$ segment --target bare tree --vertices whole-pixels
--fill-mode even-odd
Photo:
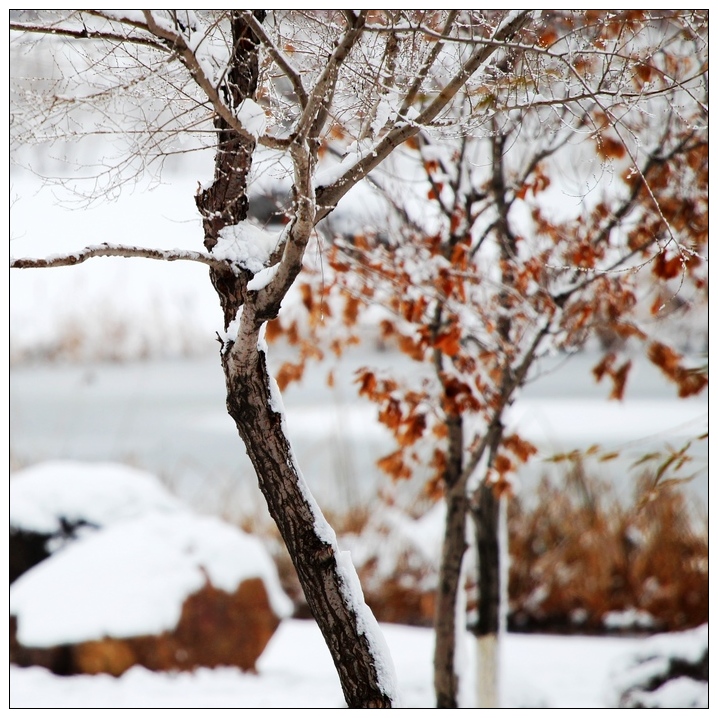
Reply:
[[[397,703],[392,670],[373,617],[364,603],[353,568],[305,484],[286,435],[279,393],[267,369],[263,332],[266,322],[275,318],[288,291],[300,273],[305,252],[316,227],[352,188],[406,141],[434,127],[464,133],[485,110],[479,103],[466,118],[454,109],[459,95],[470,96],[503,62],[506,47],[533,18],[529,11],[483,14],[431,11],[275,11],[120,11],[92,11],[30,12],[12,18],[9,28],[28,54],[54,50],[61,71],[58,80],[23,82],[13,88],[13,142],[68,142],[94,135],[120,137],[127,143],[121,163],[98,166],[96,195],[107,195],[134,173],[141,173],[176,150],[177,138],[194,137],[198,148],[215,149],[214,180],[194,197],[204,226],[204,251],[164,253],[135,246],[97,245],[67,256],[36,260],[12,259],[13,268],[46,267],[77,263],[96,256],[143,256],[157,259],[198,261],[207,264],[224,314],[220,353],[227,386],[227,407],[254,465],[262,492],[295,566],[307,600],[332,654],[349,707],[387,707]],[[261,150],[262,161],[288,167],[292,200],[287,227],[276,235],[248,224],[248,183]],[[318,180],[320,152],[336,129],[353,140],[326,180]],[[91,120],[101,112],[104,122]]]

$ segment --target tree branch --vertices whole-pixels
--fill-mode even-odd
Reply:
[[[244,20],[267,50],[276,64],[290,81],[298,98],[301,107],[304,108],[308,105],[308,97],[302,82],[300,75],[281,51],[279,50],[265,31],[261,23],[259,23],[250,11],[243,11],[242,14]]]
[[[483,45],[476,50],[455,76],[421,114],[412,123],[401,123],[396,126],[368,153],[359,160],[333,184],[318,188],[316,222],[320,221],[332,211],[340,199],[359,181],[382,162],[397,146],[419,132],[422,125],[429,123],[443,110],[468,80],[502,45],[502,41],[507,41],[517,33],[528,20],[532,11],[523,9],[497,30],[490,45]]]
[[[368,10],[362,10],[357,16],[352,15],[353,21],[348,20],[349,24],[316,83],[311,93],[310,98],[297,124],[295,134],[301,142],[311,131],[313,136],[317,135],[325,120],[326,115],[334,94],[339,67],[341,66],[364,29]]]
[[[208,253],[178,249],[164,250],[122,245],[104,244],[89,246],[77,252],[63,255],[54,255],[44,258],[10,258],[10,268],[24,269],[29,268],[42,268],[64,266],[73,266],[84,262],[93,257],[122,257],[126,258],[139,257],[150,259],[169,261],[192,261],[204,264],[215,269],[227,269],[228,261],[219,259]]]
[[[217,89],[212,83],[205,73],[195,54],[187,44],[183,36],[164,27],[156,21],[151,11],[145,9],[144,13],[149,30],[157,37],[165,41],[175,50],[192,77],[202,90],[210,101],[215,112],[223,118],[233,130],[237,132],[243,139],[254,143],[257,139],[248,132],[232,111],[223,101]]]
[[[405,117],[406,113],[415,100],[417,95],[426,76],[433,65],[444,46],[444,41],[448,36],[456,17],[458,14],[458,10],[451,10],[448,16],[439,40],[438,39],[415,78],[413,83],[406,95],[398,114],[401,117]]]
[[[111,32],[92,30],[85,27],[81,30],[54,26],[48,26],[11,22],[10,27],[11,31],[50,35],[80,39],[99,40],[120,43],[129,43],[146,46],[165,52],[171,52],[166,46],[152,38],[119,34]]]

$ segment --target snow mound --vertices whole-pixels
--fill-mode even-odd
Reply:
[[[10,613],[18,619],[18,640],[25,645],[39,648],[98,639],[104,637],[123,638],[160,633],[174,628],[179,621],[184,601],[209,581],[214,587],[233,593],[244,579],[258,577],[263,579],[273,609],[279,617],[291,614],[291,602],[282,591],[274,564],[260,541],[213,517],[199,517],[183,510],[172,514],[149,513],[137,518],[120,522],[74,543],[22,575],[10,588]]]
[[[63,525],[84,523],[99,527],[109,526],[115,522],[135,517],[148,511],[173,512],[181,509],[181,503],[167,492],[155,476],[147,472],[114,463],[85,463],[70,461],[52,461],[35,465],[13,474],[10,483],[10,524],[14,529],[45,534],[54,534],[61,530]]]
[[[621,707],[672,708],[708,708],[708,624],[682,632],[657,635],[647,639],[637,651],[633,652],[617,664],[611,675],[611,689],[615,697],[615,703]]]

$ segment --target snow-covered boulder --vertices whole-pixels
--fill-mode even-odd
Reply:
[[[693,629],[676,633],[660,634],[646,639],[641,649],[629,655],[615,667],[611,677],[612,702],[623,708],[708,708],[708,624]]]
[[[42,665],[59,674],[106,672],[118,676],[135,664],[155,670],[190,669],[200,666],[230,665],[251,671],[282,618],[291,612],[291,603],[281,589],[274,563],[260,541],[219,520],[179,510],[171,513],[154,512],[119,522],[71,544],[28,571],[10,586],[11,629],[11,660],[21,665]]]
[[[13,474],[10,483],[10,582],[66,544],[84,533],[111,525],[116,522],[139,516],[149,511],[172,512],[182,509],[181,503],[168,492],[154,475],[128,466],[112,463],[85,463],[70,461],[52,461],[35,465]]]

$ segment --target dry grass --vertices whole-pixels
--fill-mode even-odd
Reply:
[[[509,593],[510,601],[509,626],[516,630],[571,630],[600,631],[610,628],[678,630],[700,625],[708,620],[708,558],[707,521],[698,518],[688,505],[685,496],[673,486],[656,487],[652,477],[646,473],[637,483],[633,502],[628,503],[619,501],[612,486],[587,476],[581,464],[577,462],[567,474],[562,486],[543,480],[539,488],[540,500],[534,508],[528,510],[516,499],[509,508],[510,564]],[[612,621],[611,616],[625,619]]]
[[[636,482],[632,501],[620,500],[613,484],[587,475],[581,463],[576,461],[558,483],[543,479],[534,495],[523,501],[511,498],[508,514],[510,564],[508,629],[516,631],[599,633],[610,631],[673,631],[698,626],[708,621],[708,559],[707,516],[699,517],[677,485],[656,483],[655,474],[647,473]],[[341,548],[350,549],[368,602],[379,620],[414,625],[431,625],[433,614],[433,589],[437,583],[438,566],[419,551],[385,514],[386,505],[328,516],[339,537]],[[310,617],[296,574],[275,527],[268,520],[260,521],[255,513],[241,523],[243,529],[263,536],[275,560],[283,586],[295,604],[297,616]],[[413,511],[407,511],[406,521],[411,521]]]

